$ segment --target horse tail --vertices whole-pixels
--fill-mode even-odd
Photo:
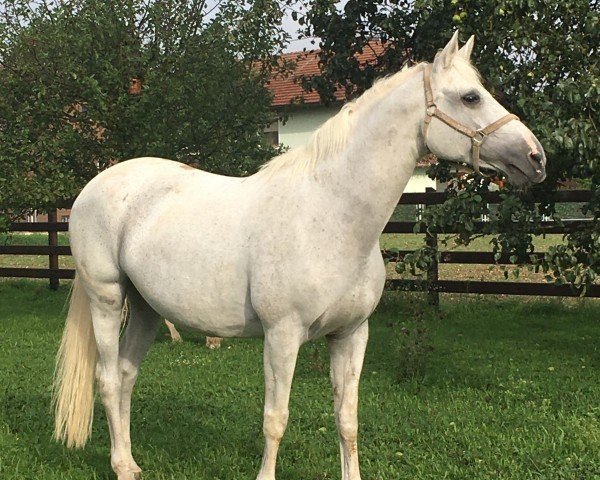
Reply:
[[[68,313],[60,347],[57,355],[53,386],[53,404],[55,412],[55,424],[53,438],[60,442],[64,442],[68,448],[83,448],[91,435],[94,401],[94,384],[97,350],[94,334],[89,299],[77,275],[73,283]]]

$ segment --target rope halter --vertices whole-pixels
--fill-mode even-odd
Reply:
[[[427,147],[427,134],[429,125],[434,117],[438,119],[455,130],[470,138],[472,146],[471,153],[471,161],[473,170],[481,175],[479,164],[480,160],[480,149],[487,136],[494,132],[510,121],[515,120],[520,121],[519,117],[513,114],[507,114],[484,128],[475,130],[462,124],[443,112],[436,106],[431,85],[431,76],[432,66],[429,64],[424,67],[424,86],[426,102],[426,111],[423,130],[425,144]]]

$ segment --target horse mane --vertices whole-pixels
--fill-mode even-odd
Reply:
[[[312,171],[316,164],[340,153],[345,147],[348,141],[350,133],[355,125],[356,113],[381,99],[392,89],[401,84],[421,70],[423,64],[418,64],[410,68],[406,68],[396,73],[381,78],[375,81],[372,87],[367,90],[359,97],[343,105],[340,112],[326,121],[321,127],[316,130],[305,145],[290,150],[270,160],[261,167],[260,172],[270,175],[289,167],[293,168],[293,176],[298,176],[305,172]]]
[[[316,130],[305,145],[290,150],[270,160],[260,168],[259,173],[263,173],[269,176],[287,168],[292,168],[292,178],[313,170],[318,163],[335,156],[344,150],[355,125],[357,113],[380,100],[393,89],[423,70],[425,63],[419,63],[409,68],[405,68],[398,72],[376,80],[371,88],[367,90],[359,97],[345,104],[337,114],[326,121],[321,127]],[[456,57],[453,66],[464,76],[480,83],[479,74],[469,61]]]

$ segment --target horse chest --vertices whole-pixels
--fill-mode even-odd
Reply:
[[[357,309],[347,308],[341,308],[337,306],[329,310],[310,325],[308,329],[307,339],[310,340],[332,334],[339,334],[348,331],[352,331],[367,319],[373,308],[361,308]]]
[[[374,310],[380,299],[385,281],[385,270],[378,251],[366,265],[364,269],[360,270],[353,279],[353,283],[346,282],[346,288],[340,296],[329,304],[325,311],[310,325],[308,334],[311,339],[334,333],[341,333],[345,331],[353,331],[356,327],[364,322]]]

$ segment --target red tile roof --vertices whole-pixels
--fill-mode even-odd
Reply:
[[[268,87],[274,94],[272,106],[277,107],[289,105],[290,103],[317,104],[321,103],[319,95],[316,91],[309,92],[305,92],[301,84],[302,77],[320,74],[319,61],[319,50],[314,50],[303,52],[293,52],[282,55],[281,60],[295,63],[295,69],[290,73],[277,75],[269,82]],[[368,44],[362,53],[355,55],[361,65],[372,64],[376,63],[377,57],[381,55],[384,51],[383,45],[379,42],[372,41]],[[345,92],[343,88],[338,87],[335,92],[335,99],[342,102],[345,101]]]
[[[313,105],[319,105],[321,101],[318,92],[305,92],[301,84],[302,77],[320,74],[318,50],[311,51],[293,52],[285,54],[281,57],[282,61],[294,62],[296,68],[284,75],[280,74],[276,76],[269,82],[268,87],[274,94],[272,107],[282,107],[293,103]],[[384,51],[383,45],[379,42],[370,42],[362,53],[356,56],[361,65],[374,64],[376,60]],[[428,167],[432,164],[437,163],[437,159],[432,153],[418,160],[417,167]],[[335,92],[336,100],[342,102],[346,100],[344,89],[340,87]]]

